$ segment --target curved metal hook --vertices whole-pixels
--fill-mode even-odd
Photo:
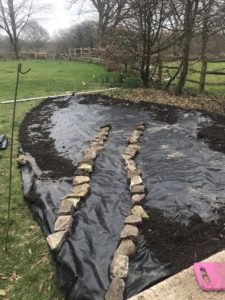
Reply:
[[[27,71],[23,72],[22,69],[23,66],[22,63],[19,63],[18,66],[18,73],[22,74],[23,75],[24,75],[30,72],[31,70],[31,69],[30,67]]]

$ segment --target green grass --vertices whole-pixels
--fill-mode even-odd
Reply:
[[[206,85],[205,88],[205,94],[212,96],[225,96],[225,85],[224,83],[224,86],[216,86]],[[219,75],[220,76],[211,75],[207,75],[206,78],[206,82],[213,83],[221,83],[225,82],[225,76]],[[209,71],[218,70],[224,68],[225,70],[225,63],[210,63],[209,62],[207,71]],[[194,91],[197,92],[199,87],[198,84],[187,82],[186,83],[185,87]],[[199,62],[194,62],[196,63],[191,62],[189,68],[189,69],[193,69],[199,71],[201,70],[201,63]],[[188,79],[194,80],[199,82],[200,78],[200,74],[194,73],[196,74],[190,72],[188,75]],[[178,64],[174,63],[168,63],[165,65],[172,65],[174,66]],[[170,73],[173,74],[174,70],[170,70]],[[164,74],[166,78],[167,76],[168,78],[168,74]]]
[[[33,220],[30,212],[23,199],[21,188],[21,179],[17,168],[16,161],[18,146],[17,136],[19,127],[26,113],[33,107],[37,105],[41,101],[33,101],[31,102],[18,103],[17,107],[16,124],[16,141],[14,146],[13,179],[12,205],[10,231],[9,250],[7,255],[4,250],[6,231],[7,207],[8,184],[9,174],[9,149],[0,152],[0,210],[1,214],[0,223],[0,291],[3,289],[7,291],[7,295],[5,299],[16,300],[37,300],[64,299],[64,295],[57,287],[54,274],[54,265],[48,247],[39,227]],[[58,94],[71,90],[81,91],[79,90],[103,88],[108,86],[115,81],[115,74],[111,73],[107,73],[104,67],[99,65],[78,62],[74,63],[64,62],[60,65],[57,61],[45,62],[26,61],[24,64],[24,70],[31,66],[32,70],[28,75],[23,76],[19,89],[19,98],[37,96]],[[16,62],[0,62],[0,99],[4,100],[13,99],[15,85],[16,69]],[[11,130],[11,125],[12,105],[0,105],[0,133],[5,133],[9,138]],[[82,82],[86,82],[85,86]]]

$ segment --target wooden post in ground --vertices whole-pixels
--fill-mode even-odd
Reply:
[[[159,56],[158,67],[158,80],[161,84],[162,78],[162,60]]]

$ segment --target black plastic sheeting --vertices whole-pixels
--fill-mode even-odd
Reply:
[[[223,201],[225,181],[225,156],[221,153],[211,151],[204,142],[197,140],[197,127],[210,124],[211,120],[198,112],[189,112],[177,111],[178,122],[172,125],[158,121],[153,113],[127,105],[106,105],[106,100],[99,98],[93,103],[87,99],[73,97],[68,101],[68,105],[56,110],[55,102],[51,103],[53,113],[47,126],[51,137],[55,142],[55,147],[59,154],[75,163],[81,159],[89,144],[90,139],[98,132],[100,126],[111,123],[113,127],[103,152],[96,160],[96,166],[91,179],[91,193],[85,200],[74,214],[74,221],[70,235],[59,252],[55,256],[59,285],[68,291],[67,299],[82,299],[103,300],[109,285],[109,268],[114,253],[118,245],[120,233],[124,225],[124,218],[129,214],[130,206],[130,196],[121,157],[126,146],[126,142],[137,124],[141,121],[146,122],[147,126],[142,142],[141,152],[136,159],[138,165],[142,171],[148,194],[145,206],[150,207],[157,207],[171,218],[188,222],[188,218],[195,213],[208,221],[216,217],[212,208],[218,208],[223,205]],[[72,184],[72,178],[68,177],[57,179],[48,178],[48,174],[39,169],[30,153],[31,164],[22,169],[25,197],[29,203],[35,219],[38,221],[46,236],[52,232],[60,202],[60,198],[70,191]],[[141,234],[138,244],[138,249],[135,257],[130,260],[129,273],[126,283],[125,298],[130,297],[165,277],[171,275],[167,267],[156,260],[145,246],[145,242]],[[30,125],[31,134],[35,124]]]
[[[0,150],[5,150],[7,148],[8,144],[8,140],[5,135],[1,134],[0,135]]]

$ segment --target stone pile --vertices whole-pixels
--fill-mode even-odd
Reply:
[[[141,205],[141,202],[145,199],[146,193],[146,189],[142,177],[141,172],[138,168],[134,160],[135,156],[139,153],[140,149],[139,139],[143,134],[146,128],[145,123],[141,123],[136,126],[136,128],[128,141],[128,145],[121,157],[125,167],[131,195],[131,212],[124,222],[124,227],[120,235],[121,241],[114,255],[110,269],[110,275],[111,283],[105,298],[107,300],[123,300],[123,296],[125,288],[125,280],[128,276],[129,262],[129,257],[135,254],[136,248],[135,244],[138,238],[139,232],[138,225],[141,224],[143,219],[148,219],[149,217]]]
[[[93,170],[95,160],[104,148],[104,144],[107,140],[109,133],[111,129],[111,125],[107,125],[100,128],[99,132],[94,138],[91,142],[90,148],[86,152],[82,160],[77,166],[73,180],[73,187],[70,194],[67,195],[61,199],[61,204],[58,213],[58,217],[56,220],[54,227],[54,232],[47,237],[47,241],[52,251],[59,251],[65,240],[71,228],[73,221],[73,215],[74,211],[78,208],[80,201],[85,198],[88,194],[90,190],[90,180],[91,174]]]

